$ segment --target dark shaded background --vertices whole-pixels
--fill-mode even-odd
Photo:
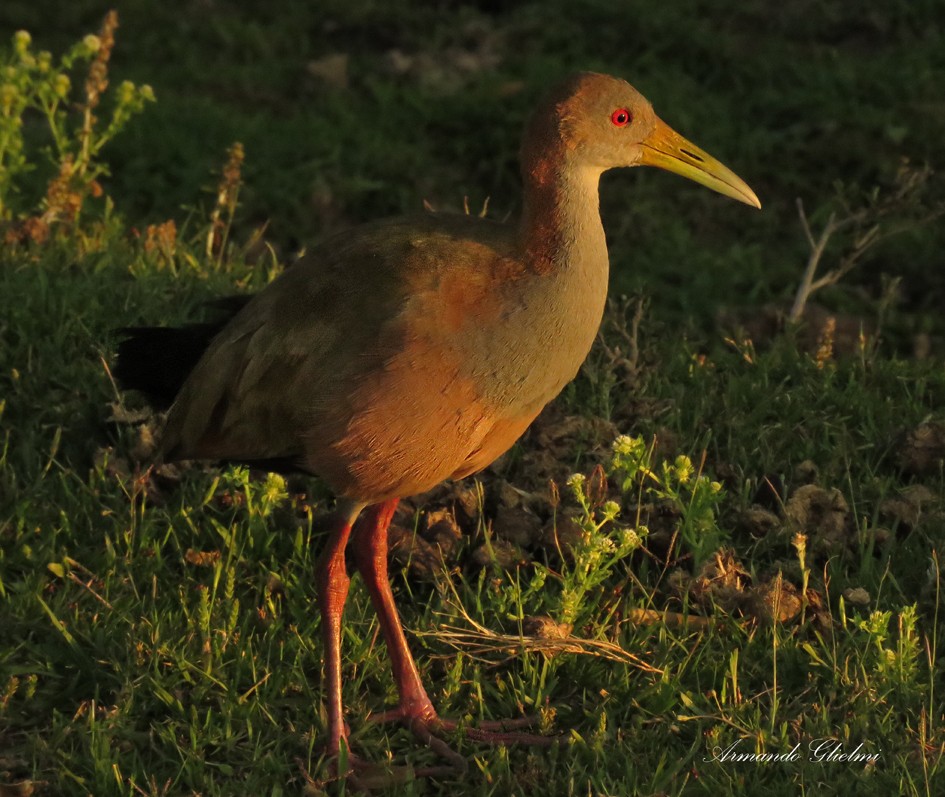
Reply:
[[[518,211],[517,143],[522,122],[535,97],[558,76],[584,68],[625,76],[647,95],[668,122],[745,177],[765,203],[760,215],[675,178],[642,170],[604,178],[601,198],[618,288],[658,294],[657,311],[709,325],[721,308],[789,300],[808,252],[795,209],[795,197],[802,197],[816,227],[827,214],[839,183],[851,198],[891,184],[903,158],[940,167],[945,136],[945,10],[931,0],[850,4],[841,0],[748,0],[720,11],[718,3],[678,0],[661,3],[565,2],[480,3],[338,2],[132,2],[118,3],[121,21],[111,75],[153,85],[159,101],[109,148],[110,190],[120,210],[138,224],[186,216],[186,209],[207,206],[227,145],[238,139],[247,147],[240,234],[267,221],[269,237],[283,253],[312,243],[328,231],[382,215],[416,211],[424,197],[440,208],[459,208],[465,195],[476,209],[488,195],[497,217]],[[884,275],[902,275],[901,331],[938,330],[936,318],[943,299],[942,224],[898,237],[876,249],[856,275],[826,296],[826,303],[867,315],[881,294]],[[108,4],[80,0],[66,4],[7,2],[0,9],[0,30],[30,29],[38,45],[59,52],[83,33],[96,30]],[[945,196],[940,180],[923,197],[930,206]]]

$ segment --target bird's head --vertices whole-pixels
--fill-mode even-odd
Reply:
[[[760,202],[749,186],[724,165],[677,133],[659,118],[648,101],[627,82],[607,75],[592,73],[579,73],[559,84],[537,108],[527,129],[523,147],[523,163],[541,158],[536,150],[546,149],[568,168],[586,166],[602,171],[613,168],[648,165],[674,172],[734,199],[759,208]]]

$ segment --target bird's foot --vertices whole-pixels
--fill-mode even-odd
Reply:
[[[399,708],[369,716],[368,721],[376,723],[401,722],[422,742],[444,761],[444,765],[420,767],[401,766],[371,762],[353,753],[348,746],[346,735],[330,746],[327,753],[330,762],[331,780],[345,780],[347,786],[356,791],[369,791],[394,787],[419,778],[454,777],[467,772],[469,760],[452,748],[442,737],[460,732],[468,739],[478,742],[497,745],[519,745],[552,746],[558,738],[523,731],[539,725],[542,720],[537,715],[505,720],[482,721],[474,727],[459,721],[441,718],[432,710],[409,712]]]
[[[433,736],[453,734],[459,731],[468,739],[483,743],[508,746],[512,745],[551,746],[558,741],[557,737],[526,732],[521,729],[534,728],[541,723],[540,716],[527,716],[521,718],[480,722],[474,726],[455,720],[436,717],[429,719],[414,718],[405,723],[415,735],[422,739],[427,735]]]
[[[541,723],[541,717],[532,715],[513,719],[480,721],[475,727],[456,720],[441,718],[431,706],[420,710],[411,710],[400,707],[368,717],[369,721],[378,723],[399,721],[405,725],[414,735],[435,752],[453,765],[465,769],[466,759],[451,748],[441,737],[461,731],[465,738],[478,742],[497,745],[516,745],[551,746],[557,741],[557,737],[525,732],[521,729],[533,728]]]

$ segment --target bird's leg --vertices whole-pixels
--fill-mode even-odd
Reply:
[[[329,521],[330,535],[325,548],[316,565],[316,586],[320,606],[322,635],[324,648],[326,688],[328,704],[328,755],[336,759],[341,751],[341,740],[347,741],[347,734],[344,722],[341,683],[341,626],[344,607],[350,582],[345,563],[345,550],[352,528],[364,505],[340,500]]]
[[[431,732],[430,725],[437,727],[439,720],[436,711],[424,688],[416,665],[406,640],[390,586],[388,571],[388,529],[398,502],[394,499],[369,507],[356,525],[352,548],[355,564],[365,583],[380,623],[399,696],[398,708],[375,719],[386,720],[401,720],[427,745],[461,771],[466,769],[467,761]]]
[[[378,617],[387,648],[394,678],[400,698],[398,714],[407,717],[428,720],[436,719],[436,712],[423,686],[417,667],[409,649],[395,605],[388,575],[388,529],[399,499],[392,500],[369,507],[356,525],[352,546],[354,562],[363,579]]]
[[[398,501],[394,499],[383,503],[370,506],[355,525],[351,547],[355,564],[365,583],[380,622],[400,699],[397,708],[378,717],[379,721],[400,720],[419,738],[438,753],[456,764],[464,766],[466,762],[437,737],[435,733],[452,732],[459,726],[457,722],[439,717],[422,683],[417,667],[409,649],[395,605],[388,575],[388,529]],[[527,717],[513,720],[481,723],[477,728],[465,728],[465,736],[474,740],[499,744],[517,743],[547,745],[554,741],[548,737],[511,731],[516,728],[530,727],[537,723],[537,718]]]

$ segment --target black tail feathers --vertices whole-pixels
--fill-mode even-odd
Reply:
[[[223,317],[213,322],[189,325],[182,327],[129,327],[118,330],[126,337],[118,345],[116,362],[113,373],[121,388],[142,391],[156,408],[162,409],[170,406],[188,376],[213,339],[231,319],[249,300],[251,296],[233,296],[212,303],[211,306],[222,312]]]
[[[128,336],[118,344],[118,357],[113,373],[121,388],[137,390],[145,394],[155,407],[162,409],[170,405],[188,376],[220,327],[212,324],[201,324],[179,328],[157,327],[134,327],[124,328],[119,331]]]

